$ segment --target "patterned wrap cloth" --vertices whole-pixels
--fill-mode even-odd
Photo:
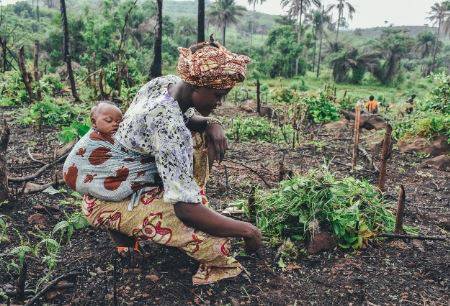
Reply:
[[[201,263],[199,269],[192,278],[193,285],[201,285],[213,283],[223,279],[234,277],[240,274],[243,268],[237,260],[230,256],[230,248],[229,239],[215,237],[185,225],[178,218],[175,213],[173,204],[163,201],[164,191],[162,187],[153,187],[140,196],[138,204],[131,212],[126,209],[128,200],[120,202],[110,202],[96,199],[90,196],[85,195],[82,205],[82,209],[89,223],[95,227],[115,230],[141,241],[150,241],[164,245],[178,248]],[[208,161],[204,138],[196,133],[193,137],[194,145],[194,178],[202,191],[202,205],[208,205],[208,201],[205,195],[205,185],[209,174],[208,169]]]
[[[245,79],[245,74],[247,65],[250,61],[250,57],[233,53],[229,51],[219,43],[215,42],[216,47],[207,42],[196,45],[201,48],[192,53],[191,48],[179,48],[180,55],[177,67],[177,71],[181,78],[187,83],[201,87],[205,87],[217,89],[229,89],[235,86],[236,83],[241,82]]]
[[[128,207],[129,211],[136,203],[136,197],[145,190],[143,187],[152,185],[154,186],[162,184],[158,174],[155,159],[151,156],[147,156],[134,152],[123,147],[114,138],[103,134],[95,130],[91,130],[77,142],[66,159],[63,167],[64,179],[67,185],[72,189],[82,194],[86,194],[109,201],[122,201],[134,193],[134,196]]]

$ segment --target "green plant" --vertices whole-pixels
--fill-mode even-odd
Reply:
[[[61,99],[54,99],[46,97],[41,101],[39,101],[26,108],[23,114],[18,119],[19,123],[25,125],[35,124],[50,125],[68,125],[80,116],[84,114],[87,115],[87,110],[82,108],[81,106],[71,105],[68,101]]]
[[[311,120],[316,123],[324,123],[332,121],[335,121],[339,119],[339,115],[338,111],[336,107],[329,99],[325,94],[321,92],[318,96],[312,95],[301,98],[301,103],[307,104],[308,108],[308,114]]]
[[[276,103],[289,103],[287,104],[298,102],[300,98],[299,94],[298,93],[295,88],[291,88],[277,87],[271,92],[271,96],[272,100]]]
[[[67,235],[67,241],[70,242],[70,240],[75,230],[83,229],[89,225],[86,219],[82,213],[78,212],[75,212],[70,215],[66,215],[66,220],[61,221],[56,224],[53,229],[52,233],[55,234],[59,232],[60,234],[60,240],[63,240],[64,235]]]
[[[292,138],[293,130],[292,126],[286,125],[279,126],[264,118],[258,117],[245,117],[247,118],[238,117],[231,120],[231,126],[227,130],[227,137],[239,141],[258,141],[273,142],[284,141],[289,144]]]
[[[61,246],[59,242],[54,239],[50,233],[39,232],[33,235],[40,239],[40,240],[36,245],[34,249],[34,255],[37,257],[41,257],[43,263],[47,265],[48,269],[51,270],[55,268],[57,263],[57,260]]]
[[[6,220],[6,216],[2,215],[0,215],[0,244],[3,242],[8,242],[9,240],[9,238],[7,234],[8,228],[9,226]]]
[[[377,233],[394,230],[395,217],[389,209],[389,205],[380,195],[377,189],[367,182],[358,180],[352,177],[346,177],[341,179],[335,178],[327,168],[311,170],[305,176],[297,176],[281,182],[279,187],[270,191],[257,191],[255,207],[257,226],[261,229],[265,236],[277,242],[283,241],[288,238],[294,241],[303,241],[313,234],[314,229],[318,227],[329,230],[336,238],[340,247],[346,249],[351,248],[356,249],[360,248],[371,238],[375,237]],[[248,208],[244,210],[248,213]]]
[[[64,143],[67,143],[85,135],[90,129],[90,122],[89,117],[85,117],[83,121],[81,122],[77,121],[73,121],[69,126],[62,127],[62,128],[58,135],[59,139]]]

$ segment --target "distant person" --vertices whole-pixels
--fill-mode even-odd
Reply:
[[[378,113],[378,110],[379,102],[375,100],[373,95],[371,95],[368,102],[366,102],[365,107],[368,112],[374,114]]]
[[[415,104],[414,106],[414,100],[416,96],[414,93],[406,102],[408,103],[406,110],[407,115],[408,114],[411,114],[413,112]]]

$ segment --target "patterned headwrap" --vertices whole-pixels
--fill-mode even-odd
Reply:
[[[187,83],[201,87],[206,87],[218,89],[228,89],[234,87],[236,83],[241,82],[245,79],[246,66],[250,62],[250,58],[246,56],[233,53],[229,51],[211,38],[211,41],[198,44],[190,48],[178,48],[180,54],[178,62],[177,71],[180,77]],[[193,53],[191,49],[195,50]]]

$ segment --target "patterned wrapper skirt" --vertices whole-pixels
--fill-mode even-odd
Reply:
[[[199,269],[192,279],[194,285],[209,284],[227,278],[235,277],[241,273],[243,268],[237,260],[230,256],[230,250],[229,239],[215,237],[185,225],[175,214],[173,204],[162,201],[164,190],[160,187],[154,187],[141,195],[138,205],[134,207],[132,211],[126,210],[130,199],[119,202],[112,202],[100,200],[85,194],[83,198],[82,210],[88,221],[92,226],[107,229],[115,230],[141,241],[150,241],[160,244],[179,248],[200,263]],[[208,167],[207,154],[204,148],[204,138],[195,133],[194,137],[194,175],[197,182],[202,188],[202,205],[209,205],[204,190],[208,175]]]

